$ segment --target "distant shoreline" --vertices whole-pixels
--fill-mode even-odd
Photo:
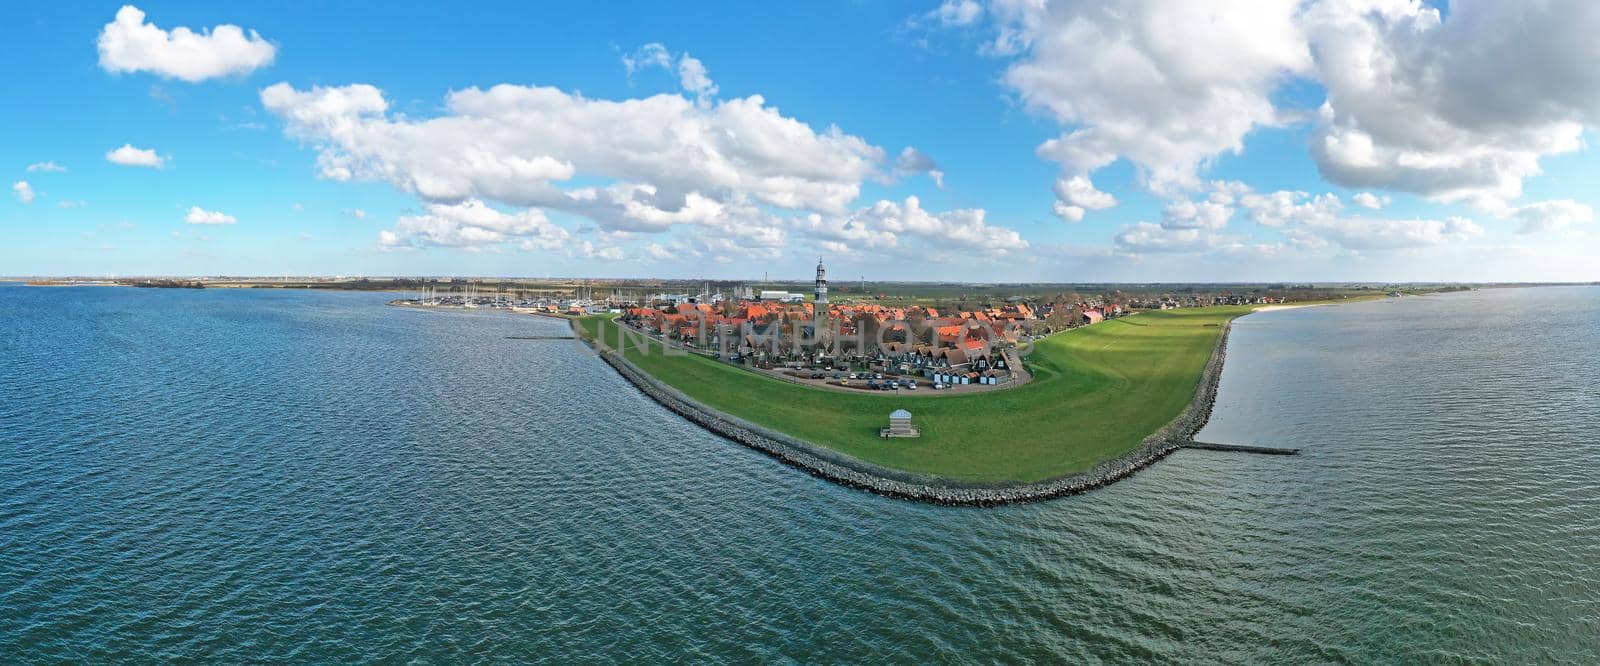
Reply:
[[[120,287],[131,286],[108,281],[68,281],[46,280],[31,280],[22,282],[23,286],[28,287]]]

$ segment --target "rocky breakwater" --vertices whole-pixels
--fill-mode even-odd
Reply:
[[[615,351],[596,349],[599,357],[652,400],[703,428],[829,481],[890,497],[953,506],[993,506],[1055,498],[1099,488],[1126,477],[1187,445],[1210,417],[1224,362],[1231,323],[1225,323],[1192,400],[1177,417],[1141,441],[1140,445],[1124,455],[1101,462],[1088,471],[1034,483],[996,484],[973,483],[887,468],[778,432],[711,408],[646,373]],[[571,323],[575,334],[587,341],[575,320]]]

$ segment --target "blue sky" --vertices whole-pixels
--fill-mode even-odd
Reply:
[[[11,67],[0,152],[10,191],[0,206],[0,274],[269,274],[710,277],[802,276],[820,254],[841,274],[868,278],[977,281],[1600,280],[1592,209],[1594,82],[1574,78],[1597,54],[1577,36],[1596,16],[1577,2],[1524,10],[1466,1],[1447,8],[1373,0],[1287,1],[1242,15],[1228,3],[1138,3],[1141,9],[1107,13],[1092,3],[837,3],[774,7],[748,3],[596,6],[488,5],[471,11],[409,3],[140,3],[132,15],[116,3],[22,3],[0,53]],[[1465,49],[1507,12],[1550,37],[1487,68]],[[1354,79],[1344,55],[1379,50],[1397,55],[1396,78],[1456,81],[1424,95]],[[507,84],[466,111],[446,96]],[[127,145],[160,167],[112,162],[110,152]],[[1422,48],[1461,57],[1408,62]],[[685,64],[703,67],[705,89],[685,75]],[[173,36],[180,26],[199,34],[191,44]]]

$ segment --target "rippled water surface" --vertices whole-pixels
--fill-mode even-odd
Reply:
[[[779,659],[830,662],[1181,660],[1221,662],[1432,661],[1600,662],[1600,288],[1556,288],[1488,291],[1256,314],[1237,321],[1208,440],[1302,447],[1299,458],[1183,450],[1114,487],[1071,498],[999,509],[941,508],[885,499],[822,482],[700,430],[650,402],[603,365],[564,341],[508,339],[566,332],[559,321],[483,312],[422,312],[383,307],[386,294],[0,287],[0,660],[8,662],[198,658],[219,661],[753,661]]]

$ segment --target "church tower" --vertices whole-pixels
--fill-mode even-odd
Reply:
[[[825,268],[819,256],[819,262],[816,268],[815,295],[815,302],[820,306],[824,306],[828,303],[827,296],[827,285]]]

